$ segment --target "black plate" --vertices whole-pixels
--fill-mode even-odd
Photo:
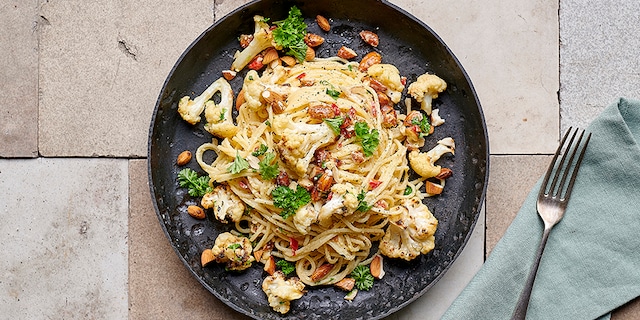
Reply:
[[[250,3],[236,10],[210,27],[187,48],[170,73],[160,94],[151,123],[149,141],[149,174],[152,197],[161,225],[175,250],[186,266],[199,281],[220,300],[241,313],[260,319],[300,318],[323,319],[378,319],[397,311],[423,294],[436,283],[461,252],[476,222],[484,197],[488,175],[488,147],[486,127],[480,105],[470,80],[457,59],[438,36],[425,24],[393,5],[381,0],[336,0],[296,1],[267,0]],[[361,291],[353,302],[343,300],[345,293],[330,287],[310,289],[304,297],[291,303],[291,312],[283,316],[271,310],[261,289],[263,272],[258,265],[242,273],[225,272],[222,266],[200,267],[200,252],[212,245],[217,235],[230,227],[209,219],[198,221],[187,215],[185,206],[196,203],[177,182],[177,173],[180,169],[175,164],[176,156],[184,150],[195,151],[200,144],[211,141],[211,137],[203,128],[202,123],[194,127],[181,120],[177,112],[177,102],[184,95],[197,96],[211,83],[221,76],[221,71],[229,68],[235,51],[239,48],[237,37],[242,33],[253,33],[253,14],[260,14],[275,21],[284,19],[293,3],[299,7],[306,19],[310,31],[324,36],[327,40],[316,53],[322,57],[335,55],[339,46],[348,45],[361,57],[372,49],[358,37],[359,31],[366,29],[374,31],[380,36],[380,45],[376,50],[382,54],[384,62],[395,64],[410,83],[425,72],[436,73],[448,83],[448,89],[433,102],[446,122],[427,139],[426,149],[434,146],[437,140],[447,136],[454,137],[456,144],[456,155],[444,157],[438,162],[455,173],[447,182],[444,194],[424,200],[439,221],[435,250],[411,262],[385,259],[386,276],[369,291]],[[328,18],[333,26],[329,33],[322,32],[313,20],[318,13]],[[230,82],[236,93],[241,86],[244,71]],[[193,159],[188,166],[203,173]]]

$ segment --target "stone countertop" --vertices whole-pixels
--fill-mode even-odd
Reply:
[[[0,260],[0,314],[10,318],[29,319],[60,318],[133,319],[244,319],[199,285],[177,258],[161,230],[151,204],[146,167],[148,129],[155,102],[169,70],[186,47],[212,23],[246,2],[229,0],[93,1],[5,0],[0,5],[0,163],[0,211],[0,237],[6,254]],[[476,272],[512,220],[536,180],[543,173],[563,131],[570,126],[584,126],[617,97],[640,98],[640,62],[634,49],[640,44],[640,2],[628,0],[438,1],[394,0],[390,1],[425,22],[444,40],[464,66],[474,84],[483,107],[490,138],[490,178],[484,210],[465,250],[448,273],[423,297],[388,319],[437,319]],[[640,318],[640,303],[633,302],[614,313],[613,320]]]

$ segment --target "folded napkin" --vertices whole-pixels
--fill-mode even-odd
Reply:
[[[640,101],[621,99],[606,109],[586,128],[592,135],[564,217],[552,230],[541,261],[533,290],[526,319],[607,319],[611,311],[640,295]],[[541,182],[541,178],[528,196],[516,217],[481,269],[441,319],[509,319],[523,288],[543,232],[543,223],[536,211],[536,198]]]

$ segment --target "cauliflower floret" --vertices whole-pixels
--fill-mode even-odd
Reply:
[[[425,178],[429,178],[437,176],[441,170],[441,166],[435,164],[436,161],[443,155],[447,153],[455,154],[455,144],[453,139],[449,137],[439,140],[437,145],[426,153],[422,153],[416,150],[411,151],[408,156],[410,165],[411,167],[416,173]]]
[[[226,263],[226,268],[229,270],[234,270],[239,271],[244,270],[250,267],[253,261],[255,260],[252,254],[252,246],[250,240],[245,237],[239,237],[227,232],[218,235],[215,241],[213,248],[211,249],[217,263]]]
[[[386,95],[390,98],[393,103],[398,103],[401,98],[401,94],[404,89],[404,85],[402,83],[399,71],[394,65],[388,64],[374,64],[367,70],[367,74],[372,77],[379,81],[383,84],[388,88]]]
[[[411,83],[408,88],[408,93],[417,101],[421,103],[421,108],[430,116],[432,109],[432,100],[438,97],[438,94],[446,90],[447,86],[445,81],[437,76],[432,74],[423,74],[417,78],[416,82]]]
[[[312,124],[298,122],[294,122],[285,114],[275,115],[272,124],[272,129],[279,139],[276,146],[281,159],[290,169],[300,177],[304,175],[308,168],[316,150],[332,142],[336,139],[336,135],[326,123]]]
[[[381,254],[391,258],[400,258],[408,261],[412,260],[421,254],[425,254],[433,250],[435,238],[434,235],[437,229],[438,221],[424,204],[416,197],[407,200],[401,205],[391,208],[392,215],[389,218],[390,224],[381,242],[379,247]]]
[[[295,215],[293,215],[293,221],[296,228],[303,235],[307,234],[312,223],[316,222],[318,217],[318,212],[312,203],[302,207],[297,210]]]
[[[215,81],[199,96],[192,100],[191,101],[190,96],[185,96],[180,99],[178,105],[178,112],[184,120],[193,125],[201,121],[200,114],[204,111],[206,102],[210,100],[216,92],[221,91],[221,87],[225,84],[231,88],[224,78],[220,78]],[[233,99],[231,91],[231,97],[230,102]]]
[[[245,205],[237,195],[233,193],[229,186],[221,184],[221,185],[216,186],[212,192],[206,194],[202,197],[201,204],[205,209],[213,208],[216,219],[224,223],[227,223],[227,218],[234,222],[238,222],[245,210]]]
[[[334,184],[331,189],[331,199],[324,204],[320,209],[318,215],[318,220],[322,226],[329,226],[334,215],[347,215],[354,212],[357,208],[359,204],[357,197],[357,192],[354,186],[348,182],[343,184]]]
[[[261,83],[260,78],[258,74],[255,70],[250,70],[245,77],[242,90],[244,101],[243,106],[246,106],[250,109],[255,111],[261,109],[262,105],[261,99],[261,94],[264,89],[264,85]]]
[[[290,301],[303,297],[305,285],[297,278],[293,277],[287,280],[283,272],[281,271],[275,271],[273,275],[266,277],[262,284],[262,288],[267,296],[269,303],[273,310],[284,314],[288,312],[290,308]]]
[[[220,92],[221,96],[220,103],[216,104],[213,100],[210,100],[205,103],[205,117],[207,122],[203,128],[213,135],[222,138],[231,138],[238,132],[239,128],[233,124],[232,114],[233,100],[233,91],[229,83],[224,78],[220,78],[211,85],[210,88],[212,93]]]
[[[270,47],[275,47],[273,39],[273,35],[268,24],[265,22],[265,18],[256,14],[254,18],[255,25],[253,38],[249,45],[240,52],[237,52],[234,57],[234,60],[231,66],[232,70],[237,72],[242,70],[257,54]]]

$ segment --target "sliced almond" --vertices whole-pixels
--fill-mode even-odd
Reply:
[[[425,189],[426,193],[434,195],[439,194],[441,194],[443,190],[443,186],[439,184],[434,183],[430,181],[426,181],[425,184]]]
[[[295,65],[297,61],[296,60],[294,57],[288,56],[284,56],[282,57],[281,58],[282,62],[283,62],[288,66],[290,67]]]
[[[187,164],[191,159],[192,158],[192,154],[190,151],[186,150],[184,151],[178,155],[176,162],[178,166],[183,166]]]
[[[268,260],[265,263],[264,267],[264,271],[268,273],[269,275],[273,275],[275,271],[276,267],[276,263],[274,258],[272,257],[274,256],[270,256]]]
[[[338,57],[349,60],[357,56],[357,53],[352,49],[345,46],[341,46],[337,53],[337,55]]]
[[[277,50],[275,48],[271,47],[271,48],[266,49],[263,54],[263,58],[262,62],[265,66],[266,65],[278,59],[279,57]]]
[[[331,264],[323,264],[314,271],[310,278],[313,282],[316,282],[322,279],[333,269],[333,265]]]
[[[373,32],[366,30],[362,30],[359,34],[362,39],[368,44],[374,47],[377,47],[379,43],[379,38],[377,34]]]
[[[244,93],[244,89],[242,89],[238,94],[237,99],[236,97],[236,102],[235,107],[236,105],[236,110],[239,110],[241,105],[244,104],[245,100]]]
[[[383,266],[383,260],[382,256],[378,255],[375,255],[370,265],[370,271],[372,276],[377,279],[382,279],[382,278],[385,274],[385,272]]]
[[[227,80],[230,81],[234,79],[237,74],[237,72],[230,70],[223,70],[222,73],[223,77]]]
[[[196,219],[203,219],[205,218],[205,214],[204,209],[201,208],[201,207],[193,205],[191,205],[187,207],[187,212],[188,210],[189,215]]]
[[[364,72],[366,72],[370,66],[381,63],[382,59],[382,56],[378,53],[374,51],[373,51],[364,56],[359,65],[359,71]]]
[[[325,40],[322,36],[316,34],[310,33],[306,33],[308,34],[304,37],[304,41],[307,46],[314,48],[322,44]]]
[[[305,61],[313,61],[315,58],[315,50],[311,47],[307,46],[306,54],[305,57]]]
[[[317,15],[316,17],[316,21],[318,25],[322,30],[326,32],[330,31],[331,26],[330,25],[328,20],[324,17],[320,15]]]
[[[261,261],[261,259],[264,253],[264,250],[260,249],[261,250],[256,250],[253,252],[255,260],[257,261]]]
[[[440,172],[435,177],[435,178],[440,179],[446,179],[452,176],[453,174],[452,170],[451,169],[442,167],[440,170]]]
[[[355,279],[351,278],[343,278],[343,279],[336,283],[335,282],[335,286],[345,291],[350,291],[354,288],[355,284]]]
[[[215,257],[211,249],[204,249],[201,255],[201,264],[203,268],[212,262],[215,261]]]
[[[265,90],[261,93],[262,98],[270,105],[272,106],[274,113],[279,114],[283,112],[286,109],[285,100],[284,96],[274,91],[268,90],[269,89]]]

